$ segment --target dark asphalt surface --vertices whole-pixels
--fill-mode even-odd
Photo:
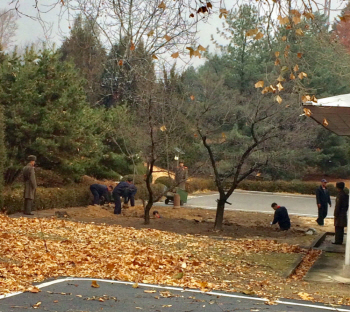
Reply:
[[[316,200],[315,196],[305,195],[286,194],[248,191],[236,190],[227,201],[233,204],[231,205],[226,205],[225,209],[229,211],[234,210],[258,212],[270,213],[273,214],[273,211],[271,207],[271,203],[275,202],[282,206],[285,206],[288,210],[289,214],[293,215],[317,217],[318,211],[316,204]],[[185,207],[209,209],[216,210],[216,201],[219,197],[219,193],[213,193],[215,194],[195,195],[189,196],[188,201]],[[335,199],[336,198],[332,197],[332,207],[329,207],[328,212],[328,217],[333,218]],[[164,205],[164,203],[158,203],[158,205]]]
[[[112,312],[146,311],[163,312],[167,311],[186,312],[193,312],[206,311],[210,312],[237,311],[269,311],[274,312],[281,311],[296,312],[335,311],[350,311],[350,307],[337,307],[337,309],[303,301],[294,301],[297,305],[291,303],[287,304],[267,305],[262,301],[254,300],[248,296],[231,293],[225,293],[230,296],[238,296],[238,298],[230,297],[226,297],[224,292],[221,296],[177,290],[168,290],[164,288],[148,287],[140,285],[138,289],[129,285],[98,281],[99,288],[95,288],[91,287],[91,280],[86,280],[82,281],[72,280],[59,283],[42,288],[40,293],[30,293],[28,292],[0,300],[0,312],[8,312],[33,311],[82,312],[90,312],[105,311]],[[152,291],[150,294],[144,291]]]

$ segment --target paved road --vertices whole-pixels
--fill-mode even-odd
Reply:
[[[209,294],[194,290],[184,290],[180,288],[149,285],[139,285],[139,288],[133,288],[132,283],[126,284],[122,282],[103,280],[97,280],[99,288],[91,288],[91,280],[85,279],[62,279],[61,282],[56,280],[38,286],[42,291],[38,293],[23,293],[0,300],[0,312],[13,312],[35,311],[78,312],[94,312],[98,311],[111,312],[128,312],[139,311],[162,312],[198,312],[206,311],[210,312],[249,311],[262,311],[275,312],[279,311],[300,312],[333,311],[350,312],[350,307],[334,307],[303,301],[279,300],[277,305],[266,305],[264,299],[251,297],[244,295],[232,293],[217,292]]]
[[[226,210],[236,210],[272,213],[271,203],[275,202],[279,204],[287,207],[289,214],[293,214],[303,216],[317,216],[317,209],[315,196],[307,195],[301,195],[285,194],[275,193],[259,192],[241,191],[239,190],[234,192],[228,201],[233,205],[226,205]],[[216,209],[216,201],[219,197],[218,193],[206,195],[189,196],[187,207],[211,209]],[[333,206],[328,210],[328,217],[332,217],[335,198],[332,199]]]

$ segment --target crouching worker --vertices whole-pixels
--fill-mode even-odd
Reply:
[[[271,225],[278,223],[281,230],[284,231],[290,229],[291,225],[290,220],[287,209],[286,208],[282,206],[278,206],[277,203],[272,203],[271,207],[275,210],[273,222],[272,220]]]
[[[124,204],[126,199],[128,201],[130,200],[131,206],[135,205],[134,197],[137,191],[137,189],[133,183],[132,182],[132,178],[128,178],[127,181],[120,182],[114,189],[112,193],[115,203],[114,215],[115,214],[121,214],[121,202],[120,197],[122,196],[124,199]]]
[[[110,197],[110,192],[112,192],[113,188],[111,185],[107,187],[106,185],[97,184],[93,184],[90,186],[90,190],[94,197],[94,201],[93,204],[96,205],[100,205],[100,199],[102,199],[102,196],[105,201],[109,201]]]

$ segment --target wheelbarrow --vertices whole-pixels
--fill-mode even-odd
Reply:
[[[180,198],[180,204],[182,207],[184,203],[188,203],[187,202],[188,193],[184,190],[180,188],[176,187],[178,188],[175,188],[175,192],[168,192],[166,195],[165,204],[167,204],[168,205],[171,201],[173,204],[174,200],[174,195],[175,193],[179,194]]]

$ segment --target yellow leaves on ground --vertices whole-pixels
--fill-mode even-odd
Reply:
[[[144,293],[155,293],[158,291],[154,290],[144,290]]]
[[[139,288],[139,287],[138,283],[135,283],[131,286],[134,288]]]
[[[294,74],[292,72],[290,75],[290,79],[293,80],[296,78]]]
[[[312,301],[314,298],[309,295],[308,293],[304,292],[299,292],[298,295],[302,300]]]
[[[255,82],[255,88],[260,88],[264,87],[264,82],[262,79],[260,82],[259,80],[256,84]]]
[[[32,283],[62,276],[89,277],[95,281],[99,278],[120,280],[134,282],[133,287],[138,288],[137,282],[168,285],[190,288],[203,288],[203,284],[209,289],[232,290],[247,287],[247,281],[251,281],[257,295],[264,296],[275,292],[276,286],[286,282],[278,273],[252,264],[248,261],[241,261],[239,257],[261,254],[296,253],[304,252],[298,246],[279,243],[272,240],[257,239],[217,240],[205,236],[183,235],[146,228],[139,230],[129,227],[88,224],[55,219],[40,219],[15,218],[0,215],[0,251],[13,262],[0,262],[0,269],[3,277],[0,284],[0,294],[33,289]],[[54,258],[47,254],[43,241],[37,233],[45,233],[47,248]],[[223,280],[228,276],[235,281],[229,282]],[[261,281],[270,281],[262,288]],[[259,284],[253,284],[258,279]],[[91,287],[98,284],[92,283]],[[222,253],[225,257],[221,258]]]
[[[164,125],[160,127],[160,130],[163,132],[167,130],[166,126]]]
[[[296,72],[300,69],[299,68],[298,64],[296,64],[293,69],[295,73]]]
[[[282,36],[281,40],[284,41],[288,40],[287,39],[287,37],[286,36]]]
[[[93,280],[91,284],[91,287],[95,288],[99,288],[100,287],[97,282],[98,281]]]
[[[282,82],[285,81],[285,78],[282,77],[282,75],[279,75],[279,77],[277,79],[278,82]]]
[[[275,52],[275,56],[277,59],[280,55],[280,52],[278,51]]]
[[[33,305],[34,310],[35,309],[39,308],[42,303],[43,302],[37,302],[37,303]]]
[[[158,8],[165,10],[166,8],[166,4],[162,1],[158,6]]]
[[[36,293],[41,292],[41,290],[35,286],[28,289],[28,291],[32,293]]]

